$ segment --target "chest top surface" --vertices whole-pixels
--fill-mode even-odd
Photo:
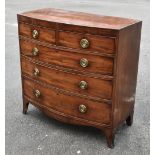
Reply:
[[[119,30],[123,28],[136,23],[140,21],[138,20],[131,19],[116,17],[108,16],[98,15],[86,13],[70,11],[61,10],[61,9],[46,8],[44,9],[35,10],[27,12],[25,12],[18,15],[20,15],[32,18],[46,21],[59,23],[63,23],[71,25],[85,26],[92,27],[108,29],[112,29]]]

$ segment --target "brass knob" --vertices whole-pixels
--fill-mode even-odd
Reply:
[[[87,59],[86,58],[82,58],[80,61],[81,68],[82,67],[87,67],[89,63]]]
[[[86,39],[81,39],[80,44],[82,48],[88,48],[89,46],[89,41]]]
[[[38,99],[41,95],[41,94],[39,90],[35,90],[34,93],[34,94]]]
[[[87,111],[87,107],[85,105],[81,104],[80,106],[79,104],[79,111],[82,113],[86,113]]]
[[[38,68],[35,68],[33,74],[34,76],[38,76],[40,72]]]
[[[32,54],[35,56],[36,56],[40,53],[39,52],[38,48],[34,47],[32,50]]]
[[[87,89],[88,85],[86,81],[81,81],[79,84],[80,88],[84,90],[85,89]]]
[[[37,37],[38,39],[39,33],[37,30],[33,30],[32,32],[32,36],[35,40]]]

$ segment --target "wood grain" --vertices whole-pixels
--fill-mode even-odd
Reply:
[[[39,36],[36,40],[44,41],[48,42],[52,44],[55,44],[55,32],[54,30],[44,29],[46,28],[41,28],[36,26],[32,26],[28,24],[26,24],[20,23],[19,26],[19,34],[22,35],[27,36],[31,38],[32,38],[32,32],[33,30],[37,30],[39,32]]]
[[[95,27],[105,29],[114,29],[119,30],[127,26],[134,24],[138,22],[138,20],[124,18],[108,16],[98,15],[86,13],[80,12],[71,11],[58,9],[50,8],[46,8],[44,9],[34,10],[20,14],[20,15],[28,17],[37,19],[38,20],[43,20],[51,22],[60,23],[64,23],[70,25],[77,25],[82,26]],[[19,19],[20,21],[20,18]]]
[[[101,129],[105,134],[108,147],[113,148],[115,133],[120,124],[125,122],[128,126],[132,125],[133,121],[138,65],[141,31],[142,22],[137,20],[117,17],[104,16],[85,13],[46,8],[22,13],[17,15],[18,23],[20,50],[20,56],[22,76],[23,102],[23,113],[26,114],[28,109],[28,104],[31,103],[42,111],[47,115],[63,122],[78,125],[92,126]],[[80,40],[84,38],[90,41],[90,46],[85,49],[80,47]],[[80,67],[79,62],[81,58],[86,58],[89,62],[89,66],[85,68]],[[86,81],[88,84],[88,88],[84,90],[79,89],[79,81]],[[39,33],[39,37],[36,39],[32,39],[32,32],[35,28]],[[35,46],[39,49],[39,56],[32,56],[32,50]],[[87,109],[86,113],[81,113],[79,110],[79,105],[84,104]],[[35,97],[34,90],[39,90],[41,94],[39,98]],[[39,69],[39,75],[35,77],[33,73],[35,68]]]
[[[41,66],[34,63],[32,63],[27,60],[23,58],[21,60],[22,69],[22,73],[26,74],[34,78],[35,79],[43,81],[52,85],[59,88],[68,90],[69,91],[87,95],[90,96],[94,96],[105,99],[111,99],[112,93],[112,82],[110,81],[103,80],[91,78],[83,76],[79,76],[62,72],[55,70],[50,69],[46,67]],[[79,85],[80,81],[86,81],[88,84],[88,88],[84,90],[80,89]],[[39,71],[40,72],[38,76],[33,76],[34,70],[36,67]]]
[[[77,70],[84,72],[94,73],[99,74],[103,74],[103,75],[107,74],[108,75],[112,75],[113,73],[113,58],[104,57],[91,55],[87,54],[74,53],[61,50],[58,50],[54,49],[39,45],[36,43],[32,43],[32,42],[20,39],[20,45],[21,53],[25,55],[40,61],[48,62],[47,63],[65,67]],[[81,58],[86,58],[89,62],[89,63],[88,67],[84,68],[80,66],[80,59],[83,59]],[[32,49],[36,46],[39,51],[39,55],[37,56],[33,56],[32,51]]]
[[[115,53],[115,39],[113,38],[99,36],[91,35],[82,34],[67,32],[60,31],[59,34],[59,43],[57,43],[61,46],[63,46],[71,48],[75,48],[82,49],[86,51],[89,50],[101,52],[106,53]],[[80,42],[82,38],[86,38],[90,43],[90,46],[88,48],[84,49],[80,46]]]
[[[108,124],[110,121],[110,117],[111,105],[97,102],[94,102],[80,98],[68,96],[61,94],[60,93],[39,85],[26,79],[23,79],[24,85],[25,91],[24,89],[24,94],[33,100],[36,100],[40,104],[64,113],[69,115],[77,117],[82,118],[96,122]],[[81,104],[85,104],[88,109],[86,113],[80,113],[79,109],[79,105]],[[41,92],[41,96],[38,98],[36,98],[34,94],[34,90],[38,90]]]
[[[114,126],[118,126],[120,124],[125,120],[133,113],[136,93],[136,89],[137,77],[138,70],[139,50],[140,46],[141,30],[142,23],[140,22],[136,24],[124,29],[120,31],[118,47],[118,56],[116,63],[117,67],[115,70],[117,77],[115,81],[115,87],[116,87],[113,95],[113,99],[115,102],[115,104],[113,104],[113,108],[114,112],[113,111],[114,117]]]

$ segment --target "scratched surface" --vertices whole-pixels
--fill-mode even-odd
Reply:
[[[74,155],[78,154],[83,155],[149,155],[149,116],[149,86],[150,88],[149,79],[149,6],[149,1],[145,0],[137,0],[136,2],[133,0],[116,0],[103,1],[95,0],[82,0],[76,1],[62,0],[45,0],[47,1],[39,0],[35,1],[35,0],[20,1],[16,0],[6,0],[6,155]],[[138,80],[135,109],[134,122],[133,127],[128,127],[124,124],[117,130],[115,141],[115,148],[111,150],[106,145],[105,137],[99,130],[88,127],[82,127],[64,124],[47,117],[34,107],[29,105],[29,110],[27,115],[22,115],[22,104],[21,91],[20,72],[19,59],[18,40],[17,31],[16,14],[21,12],[39,8],[44,8],[46,7],[51,7],[63,9],[108,15],[126,17],[138,19],[143,21],[140,57],[139,66]]]

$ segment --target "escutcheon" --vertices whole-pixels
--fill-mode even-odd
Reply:
[[[87,89],[88,85],[86,81],[80,81],[79,85],[81,89]]]
[[[34,47],[32,50],[32,52],[33,56],[37,56],[39,53],[39,51],[37,47]]]
[[[32,36],[35,40],[37,37],[38,39],[39,33],[37,30],[33,30],[32,32]]]
[[[80,106],[79,104],[79,111],[82,113],[86,113],[87,111],[87,107],[85,105],[81,104]]]
[[[85,67],[84,68],[88,66],[89,63],[87,59],[86,58],[82,58],[80,61],[80,63],[81,67]]]
[[[82,48],[88,48],[90,43],[89,42],[87,39],[81,39],[80,44]]]
[[[38,76],[40,72],[38,68],[35,68],[33,74],[34,76]]]
[[[41,94],[39,90],[35,90],[34,93],[34,94],[38,99],[41,95]]]

